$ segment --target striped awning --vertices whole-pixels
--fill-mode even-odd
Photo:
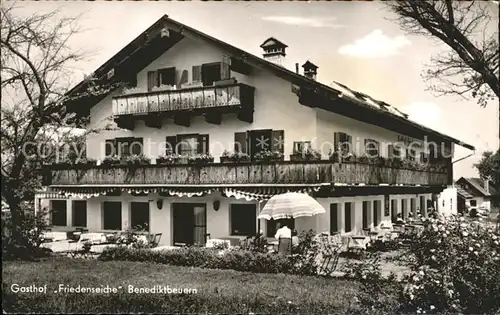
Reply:
[[[310,194],[319,190],[321,186],[315,186],[311,187],[295,187],[297,188],[289,187],[258,187],[254,188],[250,187],[240,188],[225,188],[220,191],[227,197],[233,197],[237,199],[244,199],[248,201],[255,200],[268,200],[274,196],[282,194],[289,192],[297,192]]]
[[[84,199],[89,198],[108,195],[119,191],[131,194],[146,194],[157,193],[163,196],[194,197],[203,196],[215,192],[219,192],[227,197],[231,197],[239,199],[252,200],[267,200],[276,195],[283,194],[289,192],[298,192],[310,194],[319,190],[322,185],[281,186],[259,186],[253,187],[249,186],[237,187],[213,187],[201,186],[181,187],[116,187],[118,186],[108,187],[104,186],[98,187],[75,187],[61,186],[51,187],[58,196]]]

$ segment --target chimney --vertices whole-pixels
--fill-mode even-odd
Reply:
[[[489,179],[484,179],[484,189],[488,194],[489,192]]]
[[[268,61],[280,66],[284,67],[284,58],[286,55],[286,49],[288,46],[273,37],[271,37],[266,40],[260,46],[263,50],[263,58]]]
[[[317,70],[319,68],[308,60],[302,65],[302,66],[304,70],[304,76],[305,76],[311,79],[316,80]]]

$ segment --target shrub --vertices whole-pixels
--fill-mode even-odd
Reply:
[[[50,251],[46,249],[40,248],[42,242],[41,235],[43,231],[47,229],[47,222],[46,220],[47,212],[41,211],[35,215],[30,205],[24,204],[21,207],[21,217],[20,222],[17,227],[14,226],[10,214],[2,215],[2,258],[6,260],[17,259],[31,259],[50,255]],[[13,237],[13,229],[18,228],[18,237]]]
[[[372,261],[370,266],[355,266],[351,275],[355,275],[363,285],[359,298],[365,305],[373,305],[375,309],[382,306],[377,303],[381,296],[396,295],[399,303],[393,306],[395,312],[414,313],[494,313],[500,311],[500,235],[494,231],[494,227],[486,224],[470,222],[461,217],[454,217],[448,219],[442,218],[432,219],[425,221],[423,231],[419,233],[412,233],[406,236],[409,247],[395,259],[410,268],[410,273],[405,275],[401,281],[391,281],[385,285],[378,285],[379,282],[385,283],[378,273],[378,261]],[[372,292],[365,296],[363,292]]]

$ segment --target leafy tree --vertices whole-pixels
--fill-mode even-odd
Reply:
[[[101,84],[91,76],[88,77],[88,89],[81,93],[69,93],[69,86],[73,67],[87,55],[83,52],[74,51],[69,43],[71,38],[79,32],[77,17],[60,17],[58,10],[48,13],[38,12],[29,16],[19,14],[18,9],[11,3],[2,2],[0,6],[1,22],[1,85],[2,89],[1,112],[1,182],[2,200],[8,204],[12,222],[12,238],[16,239],[23,236],[20,226],[24,217],[23,204],[27,201],[33,201],[33,192],[40,184],[39,169],[44,160],[54,157],[57,151],[52,150],[49,154],[41,154],[41,148],[58,147],[74,135],[75,115],[66,111],[66,102],[98,95],[108,92],[117,87],[110,84]]]
[[[389,9],[397,15],[396,20],[403,29],[410,34],[422,35],[446,44],[449,50],[433,57],[427,71],[424,74],[424,79],[438,81],[439,85],[431,85],[430,89],[440,95],[458,95],[464,98],[471,96],[476,99],[481,106],[486,106],[488,101],[497,99],[500,95],[499,70],[499,60],[498,5],[495,1],[465,1],[443,0],[423,1],[406,0],[385,2]]]
[[[498,191],[500,188],[500,150],[497,150],[495,153],[490,151],[483,152],[482,158],[479,162],[473,165],[478,169],[481,178],[485,179],[489,179],[494,185]]]

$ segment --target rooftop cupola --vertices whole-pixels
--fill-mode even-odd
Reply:
[[[286,49],[288,46],[280,41],[273,37],[271,37],[266,40],[260,46],[263,50],[263,58],[266,60],[281,66],[284,66],[284,58],[286,55]]]
[[[316,78],[318,66],[315,65],[308,60],[302,65],[302,67],[304,70],[304,76],[305,76],[311,79],[316,80]]]

